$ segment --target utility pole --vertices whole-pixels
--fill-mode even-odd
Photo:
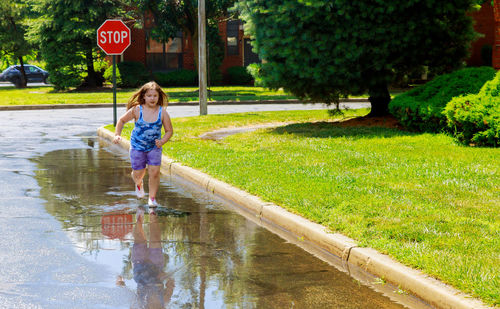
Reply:
[[[205,4],[205,0],[198,0],[198,63],[199,85],[199,93],[200,115],[207,115],[207,85],[206,46],[206,23]]]

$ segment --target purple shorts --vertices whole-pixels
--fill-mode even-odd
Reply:
[[[140,263],[149,260],[153,264],[157,266],[161,269],[163,269],[164,259],[162,248],[149,248],[146,244],[142,243],[134,243],[131,251],[132,255],[131,257],[133,263]]]
[[[140,170],[146,168],[146,165],[157,166],[161,165],[162,149],[155,146],[151,151],[147,152],[141,151],[131,148],[130,151],[130,158],[133,171],[134,170]]]

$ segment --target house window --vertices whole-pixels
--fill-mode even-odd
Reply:
[[[159,42],[149,37],[147,44],[146,57],[146,61],[147,67],[153,71],[169,71],[183,68],[182,67],[182,33],[179,33],[178,36],[173,39],[169,39],[169,41],[165,43]]]
[[[239,55],[239,51],[238,38],[240,21],[238,20],[231,20],[227,22],[226,37],[227,37],[226,41],[227,41],[226,47],[227,55]]]

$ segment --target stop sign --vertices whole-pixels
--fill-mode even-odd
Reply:
[[[120,20],[106,20],[97,30],[97,43],[100,48],[108,55],[120,55],[130,46],[131,42],[131,33],[129,28]]]

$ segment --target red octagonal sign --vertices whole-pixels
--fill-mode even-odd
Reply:
[[[130,46],[131,42],[131,33],[129,28],[120,20],[106,20],[97,30],[97,43],[100,48],[108,55],[120,55]]]

